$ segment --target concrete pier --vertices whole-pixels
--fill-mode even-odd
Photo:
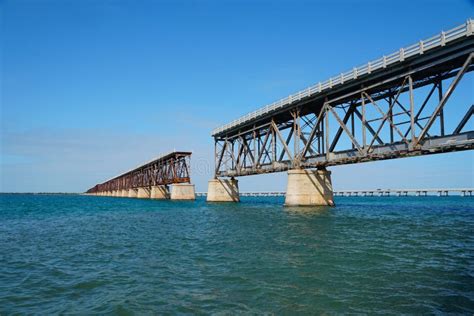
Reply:
[[[234,179],[222,179],[216,178],[218,179],[213,179],[209,181],[208,185],[207,202],[239,202],[240,200],[239,195],[238,180]]]
[[[121,192],[121,197],[128,197],[128,190],[126,189],[122,189]]]
[[[136,188],[132,188],[128,190],[128,197],[131,198],[135,198],[137,197],[138,189]]]
[[[150,194],[151,192],[150,188],[146,187],[139,187],[137,193],[137,198],[150,198]]]
[[[285,206],[320,206],[324,205],[329,206],[334,206],[333,192],[331,180],[331,172],[326,170],[293,169],[288,171],[288,182],[285,200]]]
[[[171,200],[195,200],[195,188],[193,184],[183,183],[179,184],[175,184],[171,185],[171,194],[170,196]]]
[[[164,185],[160,185],[156,186],[152,186],[151,188],[150,197],[152,199],[169,199],[170,197],[169,189],[168,186]]]

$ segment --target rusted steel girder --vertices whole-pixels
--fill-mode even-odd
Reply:
[[[190,183],[190,169],[189,171],[191,152],[173,152],[159,157],[149,162],[95,186],[86,191],[86,193],[94,193],[134,188],[173,184],[176,183]]]

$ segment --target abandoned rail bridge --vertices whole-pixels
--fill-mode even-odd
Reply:
[[[86,194],[103,196],[126,197],[183,200],[191,200],[195,199],[195,189],[190,178],[190,162],[191,152],[181,152],[176,151],[160,156],[144,164],[125,172],[102,183],[96,185],[88,190]]]
[[[474,112],[472,86],[465,78],[473,69],[474,47],[474,21],[470,18],[466,23],[426,39],[316,84],[246,115],[212,131],[215,145],[215,165],[214,178],[209,183],[207,199],[211,201],[239,201],[239,190],[236,177],[286,171],[288,176],[285,205],[333,205],[333,192],[330,172],[327,167],[371,161],[470,150],[474,148],[474,132],[471,125],[467,124]],[[451,97],[463,83],[471,91],[463,99],[453,102]]]

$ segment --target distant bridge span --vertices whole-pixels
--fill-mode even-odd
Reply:
[[[442,197],[444,197],[452,195],[466,197],[473,197],[474,188],[434,188],[432,189],[379,189],[357,190],[346,190],[334,191],[334,196],[343,196],[350,197],[354,196],[369,197],[383,197],[398,196],[400,197],[417,196],[423,197],[436,195]],[[254,192],[239,192],[239,197],[281,197],[286,195],[286,192],[282,191],[256,191]],[[196,192],[196,196],[201,197],[207,196],[207,192]]]
[[[174,151],[160,156],[148,162],[94,186],[87,191],[86,194],[105,196],[128,197],[164,199],[170,198],[179,200],[184,199],[188,200],[195,198],[194,185],[190,184],[190,162],[191,152]],[[174,186],[170,194],[168,185]]]
[[[338,165],[474,149],[474,130],[468,123],[474,112],[472,86],[467,98],[451,102],[451,97],[469,72],[474,69],[474,23],[470,18],[466,23],[373,61],[303,90],[216,129],[212,133],[215,143],[215,184],[226,193],[234,194],[239,190],[233,177],[290,170],[289,174],[303,188],[318,182],[318,194],[327,195],[325,201],[333,197],[329,174],[324,172],[326,167]],[[312,175],[302,170],[316,167],[320,172]],[[219,177],[232,177],[230,180],[216,182]],[[302,195],[299,189],[295,189],[294,195]],[[300,203],[295,204],[314,204],[320,202]],[[288,188],[292,187],[290,178]]]

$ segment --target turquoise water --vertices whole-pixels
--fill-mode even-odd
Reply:
[[[358,198],[336,198],[337,208],[282,208],[283,198],[246,198],[239,204],[208,204],[202,199],[192,202],[159,201],[104,197],[77,196],[0,195],[0,314],[103,313],[115,314],[218,313],[224,314],[255,313],[294,314],[349,313],[430,314],[452,312],[472,315],[474,308],[474,199],[458,197]]]

